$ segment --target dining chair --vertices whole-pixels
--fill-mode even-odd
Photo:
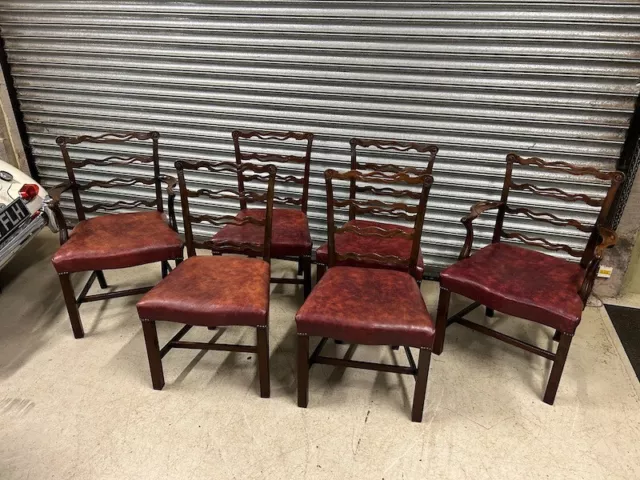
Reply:
[[[177,232],[174,204],[176,179],[160,173],[158,146],[159,132],[129,132],[125,133],[109,133],[98,136],[58,137],[56,141],[62,152],[68,180],[50,190],[48,203],[59,226],[60,247],[52,257],[52,263],[58,274],[66,306],[75,338],[83,338],[84,330],[78,308],[83,303],[145,293],[150,290],[151,286],[88,295],[89,291],[96,279],[102,289],[108,288],[104,271],[161,262],[163,277],[170,271],[169,260],[181,261],[183,256],[183,243]],[[61,194],[71,191],[78,223],[71,229],[61,207]],[[105,144],[119,152],[104,159],[77,159],[88,146],[96,148]],[[125,199],[112,202],[103,202],[99,195],[114,189],[125,189],[135,185],[149,188],[140,188],[136,194],[127,193]],[[71,273],[92,272],[77,298],[70,278]],[[146,206],[146,211],[89,216],[101,211],[118,211]],[[168,216],[163,210],[162,183],[167,184]],[[150,153],[145,155],[124,153],[149,148]]]
[[[309,368],[316,363],[413,375],[416,379],[412,413],[412,420],[418,422],[422,419],[428,374],[435,329],[415,278],[423,224],[429,190],[434,178],[424,171],[418,173],[378,171],[365,172],[351,171],[341,173],[328,169],[325,174],[327,192],[328,270],[315,287],[296,315],[297,337],[298,404],[302,408],[308,406]],[[353,344],[404,346],[409,366],[392,365],[323,356],[322,350],[328,338],[338,339]],[[400,238],[411,243],[410,254],[401,256],[372,252],[337,250],[337,235],[346,232],[368,239]],[[383,211],[390,215],[412,222],[413,228],[382,228],[378,226],[349,224],[336,226],[335,209],[354,209],[360,212]],[[350,198],[342,199],[334,197],[334,183],[351,183],[355,181],[357,185],[382,185],[395,200],[388,202],[364,198]],[[309,357],[309,336],[317,336],[322,338],[313,352]],[[397,196],[410,193],[414,201],[410,204],[397,201]],[[420,349],[417,367],[409,347]],[[351,260],[368,267],[345,266],[343,262]]]
[[[142,324],[153,388],[160,391],[165,384],[162,359],[171,349],[175,348],[253,353],[257,354],[261,398],[270,397],[268,322],[269,314],[270,258],[274,187],[276,167],[272,165],[237,165],[233,162],[177,161],[175,165],[177,170],[188,259],[184,261],[136,304]],[[227,175],[251,175],[266,185],[266,191],[260,192],[222,188],[218,190],[189,188],[185,173],[209,172],[221,177]],[[223,326],[242,326],[255,328],[257,337],[256,345],[185,341],[181,340],[194,325],[212,329]],[[246,215],[240,219],[233,215],[201,213],[190,199],[232,200],[243,199],[265,204],[264,213],[254,216]],[[237,238],[223,242],[210,240],[200,241],[194,236],[193,225],[203,223],[215,226],[233,226],[241,230],[252,230],[246,238],[240,233]],[[156,321],[172,322],[185,325],[160,349]],[[196,248],[211,251],[216,255],[197,255]],[[258,228],[261,237],[255,242],[254,232]],[[248,254],[255,258],[223,254]]]
[[[457,262],[441,272],[434,353],[440,354],[443,349],[446,328],[454,323],[462,325],[553,361],[553,364],[544,397],[544,403],[553,405],[572,340],[593,286],[605,249],[615,244],[617,235],[609,228],[608,215],[617,190],[625,176],[619,171],[601,171],[592,167],[577,166],[557,161],[553,162],[535,158],[522,158],[511,152],[506,159],[506,171],[500,200],[479,202],[472,207],[470,213],[461,220],[466,229],[466,238]],[[511,316],[525,319],[556,330],[553,339],[559,343],[556,351],[552,352],[464,318],[470,312],[482,305],[486,306],[486,315],[492,317],[495,310]],[[526,232],[522,219],[548,223],[557,227],[574,228],[583,234],[570,234],[583,240],[582,247],[554,241]],[[593,182],[599,182],[601,195],[564,191],[554,186],[541,186],[530,178],[542,178],[551,183],[555,177],[591,177]],[[474,237],[473,223],[483,212],[497,210],[491,243],[471,255]],[[566,217],[563,211],[550,211],[544,200],[550,198],[570,203],[583,202],[597,216],[593,222]],[[450,318],[448,314],[451,292],[470,298],[474,302]],[[552,252],[561,252],[580,260],[576,262],[526,247],[534,247]],[[511,191],[524,192],[524,197],[510,199]],[[532,175],[531,169],[538,169],[538,175]]]

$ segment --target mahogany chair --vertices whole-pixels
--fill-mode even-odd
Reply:
[[[411,420],[418,422],[422,419],[430,359],[435,332],[434,326],[415,278],[427,198],[433,179],[429,173],[389,172],[376,171],[364,173],[357,171],[341,173],[328,169],[325,173],[327,191],[328,251],[328,270],[318,283],[296,315],[297,330],[298,406],[306,407],[308,402],[309,367],[316,363],[415,375],[416,381]],[[348,343],[376,345],[404,345],[410,367],[406,367],[322,356],[321,352],[328,338],[339,339]],[[409,256],[340,250],[336,248],[336,235],[347,232],[366,239],[380,239],[399,238],[411,242]],[[347,224],[340,227],[335,226],[334,209],[345,207],[364,212],[383,211],[391,215],[413,222],[413,228],[384,228],[374,225]],[[393,197],[408,195],[416,200],[413,205],[397,202],[385,202],[378,200],[348,198],[343,200],[334,198],[334,181],[362,184],[383,185]],[[309,336],[323,337],[309,358]],[[409,347],[421,349],[417,368]],[[344,266],[346,260],[352,260],[369,267]]]
[[[160,390],[165,385],[161,359],[173,348],[257,353],[261,397],[267,398],[270,394],[268,327],[270,274],[270,258],[274,187],[276,167],[272,165],[237,165],[231,162],[218,163],[178,161],[175,165],[178,175],[188,258],[137,303],[137,308],[142,324],[152,379],[153,389]],[[266,192],[261,193],[223,189],[214,191],[209,189],[192,190],[187,187],[185,171],[203,170],[221,175],[230,174],[239,175],[250,174],[266,184]],[[211,328],[230,325],[251,327],[257,330],[257,345],[245,345],[181,341],[182,337],[195,325]],[[266,207],[262,215],[246,215],[240,219],[232,215],[215,215],[194,213],[188,199],[197,197],[216,199],[242,199],[266,203]],[[226,225],[241,230],[259,228],[262,237],[255,243],[253,231],[245,239],[241,233],[236,239],[223,242],[195,241],[192,224],[204,222],[217,226]],[[155,321],[177,322],[185,326],[160,350]],[[196,248],[211,250],[214,256],[196,256]],[[247,254],[249,251],[254,258],[220,255],[224,253]]]
[[[378,171],[394,173],[404,171],[414,174],[424,173],[431,174],[438,150],[437,146],[422,143],[353,138],[350,140],[351,154],[351,170],[368,171]],[[409,258],[411,252],[412,242],[402,238],[381,238],[361,237],[347,231],[336,235],[336,250],[397,256]],[[414,151],[419,154],[424,154],[425,169],[391,164],[374,163],[358,160],[357,155],[357,147],[368,148],[375,148],[374,152],[381,151],[394,151],[396,155],[400,152]],[[349,211],[349,218],[347,225],[366,227],[374,226],[382,229],[397,228],[399,226],[384,222],[368,219],[358,218],[360,212],[353,206]],[[353,180],[349,187],[349,198],[353,200],[358,196],[387,196],[388,192],[383,188],[379,188],[371,185],[357,186]],[[328,242],[317,248],[316,254],[317,268],[317,282],[321,279],[328,263]],[[416,280],[421,283],[424,271],[423,253],[419,251],[415,273]],[[370,263],[361,264],[353,259],[348,259],[338,264],[357,266],[370,266]],[[388,267],[394,268],[392,264]]]
[[[69,180],[48,191],[51,198],[48,204],[52,210],[60,227],[60,247],[53,257],[52,262],[58,274],[70,321],[75,338],[83,338],[84,331],[78,309],[82,303],[145,293],[150,290],[151,286],[98,294],[87,295],[97,277],[101,289],[108,288],[103,270],[124,268],[157,262],[161,262],[163,278],[170,270],[169,260],[182,261],[183,243],[177,232],[174,204],[176,179],[160,173],[158,147],[159,134],[155,132],[133,133],[108,133],[100,136],[58,137],[55,142],[60,146]],[[122,150],[147,145],[151,140],[151,155],[115,155],[99,160],[91,159],[77,160],[71,158],[69,148],[87,144],[113,144]],[[110,203],[92,201],[88,191],[95,188],[109,189],[127,187],[140,184],[149,186],[149,195],[144,195],[141,189],[139,199],[128,201],[122,200]],[[132,174],[121,175],[110,180],[81,181],[75,176],[84,174],[77,171],[90,165],[99,168],[109,175],[110,169],[131,170]],[[79,223],[70,231],[60,206],[61,194],[71,191]],[[71,273],[93,271],[76,299],[70,277]],[[116,213],[88,218],[93,212],[135,208],[141,206],[154,209],[145,211],[129,213]],[[167,183],[168,207],[168,218],[163,209],[162,182]],[[136,176],[135,170],[150,169],[154,169],[146,176]]]
[[[434,353],[442,353],[446,327],[457,323],[553,361],[553,365],[543,401],[553,405],[571,342],[592,288],[605,249],[616,244],[616,235],[607,225],[608,214],[616,192],[625,175],[617,171],[607,172],[588,167],[579,167],[563,162],[547,162],[537,158],[524,159],[512,153],[507,156],[506,173],[500,201],[479,202],[471,208],[471,213],[461,219],[468,233],[457,263],[444,270],[441,274]],[[554,340],[559,342],[556,352],[551,352],[468,320],[463,317],[481,305],[487,306],[487,316],[493,316],[494,309],[509,315],[526,319],[555,329]],[[526,181],[514,180],[514,165],[519,169],[538,168],[550,173],[589,177],[606,182],[607,188],[603,196],[597,197],[580,193],[568,193],[554,187],[541,187]],[[515,206],[508,201],[511,190],[524,191],[531,195],[531,202],[548,197],[570,202],[582,202],[601,209],[594,224],[588,224],[575,219],[560,217],[543,209]],[[583,249],[514,231],[505,221],[506,214],[548,223],[558,226],[574,227],[589,236]],[[498,210],[491,244],[470,255],[474,236],[473,221],[490,208]],[[561,251],[580,259],[579,264],[511,243],[500,242],[502,238],[515,240],[551,251]],[[471,299],[475,302],[448,319],[449,300],[452,292]]]
[[[313,137],[312,133],[241,131],[236,130],[232,133],[237,165],[256,164],[263,162],[274,163],[277,167],[275,204],[289,206],[274,208],[273,215],[273,234],[271,248],[272,258],[298,261],[298,275],[302,274],[304,278],[272,278],[270,282],[285,284],[302,284],[305,298],[311,290],[311,263],[312,243],[309,230],[307,214],[311,152]],[[223,242],[236,239],[239,231],[231,226],[220,230],[213,238],[213,242]],[[239,219],[247,215],[263,215],[265,211],[250,208],[250,199],[241,196]],[[255,177],[244,175],[240,170],[237,177],[239,191],[243,192],[255,182]],[[296,154],[271,153],[274,141],[280,142],[279,150],[289,152],[292,147]],[[241,139],[246,148],[258,151],[246,152],[241,150]],[[304,146],[304,155],[300,154],[300,148]]]

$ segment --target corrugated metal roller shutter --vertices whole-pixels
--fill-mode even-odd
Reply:
[[[637,1],[530,1],[362,2],[316,1],[134,2],[103,0],[66,2],[6,1],[0,4],[0,25],[43,183],[51,186],[66,177],[54,139],[58,134],[98,133],[113,129],[160,130],[163,166],[168,172],[177,158],[232,159],[231,131],[236,128],[302,130],[317,133],[313,154],[310,218],[316,242],[325,238],[323,169],[348,165],[348,139],[353,136],[424,141],[440,146],[423,246],[429,265],[439,267],[454,261],[465,235],[459,219],[476,200],[496,198],[502,183],[505,155],[509,151],[607,168],[615,166],[640,86],[640,7]],[[544,231],[552,238],[575,245],[583,241],[576,231],[531,221],[512,220],[529,232]],[[574,192],[602,191],[598,184],[580,183],[576,178],[549,179],[555,186]],[[551,204],[566,215],[592,219],[593,211],[578,204]],[[477,244],[489,241],[492,217],[479,221]],[[123,189],[94,195],[138,196],[144,191]],[[96,150],[82,153],[98,158]]]

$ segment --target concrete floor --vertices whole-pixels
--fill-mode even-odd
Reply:
[[[295,312],[302,302],[301,293],[292,286],[273,286],[271,312],[272,398],[259,398],[254,357],[249,354],[173,350],[164,360],[167,385],[160,393],[151,388],[142,333],[135,309],[136,297],[82,305],[86,337],[80,341],[73,338],[57,280],[48,259],[56,247],[56,238],[44,232],[2,272],[0,339],[0,479],[291,479],[295,478],[360,479],[530,479],[640,479],[640,388],[603,308],[587,307],[572,347],[554,407],[541,402],[550,362],[459,326],[449,329],[444,353],[432,361],[424,422],[416,425],[409,418],[414,379],[392,374],[314,366],[311,373],[309,409],[298,409],[295,398]],[[498,314],[490,323],[546,347],[552,345],[551,331]],[[107,272],[108,283],[120,287],[158,281],[160,266]],[[390,348],[359,346],[354,358],[394,360]],[[225,341],[253,341],[253,331],[231,327],[224,332]],[[431,312],[435,314],[436,286],[428,283],[422,287]],[[274,274],[294,275],[292,263],[275,263]],[[188,338],[209,339],[214,332],[197,328]],[[176,325],[160,325],[161,342],[169,338]],[[407,360],[398,352],[396,361],[405,364]],[[343,352],[347,346],[329,347]]]

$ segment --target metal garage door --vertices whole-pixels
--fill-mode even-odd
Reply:
[[[301,130],[317,133],[313,153],[310,219],[316,242],[325,238],[323,169],[348,165],[348,139],[353,136],[426,141],[440,146],[427,217],[423,248],[430,266],[440,267],[454,261],[465,234],[459,219],[476,200],[497,198],[501,185],[507,151],[608,168],[615,167],[640,87],[640,7],[637,0],[449,1],[408,2],[274,1],[169,2],[165,1],[5,1],[0,4],[0,25],[38,169],[47,187],[66,178],[55,136],[121,130],[160,130],[163,167],[169,173],[176,158],[233,159],[231,132],[234,128]],[[521,229],[577,246],[584,240],[575,230],[520,219]],[[600,185],[577,183],[575,177],[559,180],[553,185],[572,192],[600,191]],[[565,215],[591,219],[592,211],[578,204],[555,205]],[[492,216],[478,221],[477,246],[490,241]],[[146,195],[147,191],[121,189],[96,193],[124,198]],[[99,158],[97,151],[86,151],[85,156]]]

